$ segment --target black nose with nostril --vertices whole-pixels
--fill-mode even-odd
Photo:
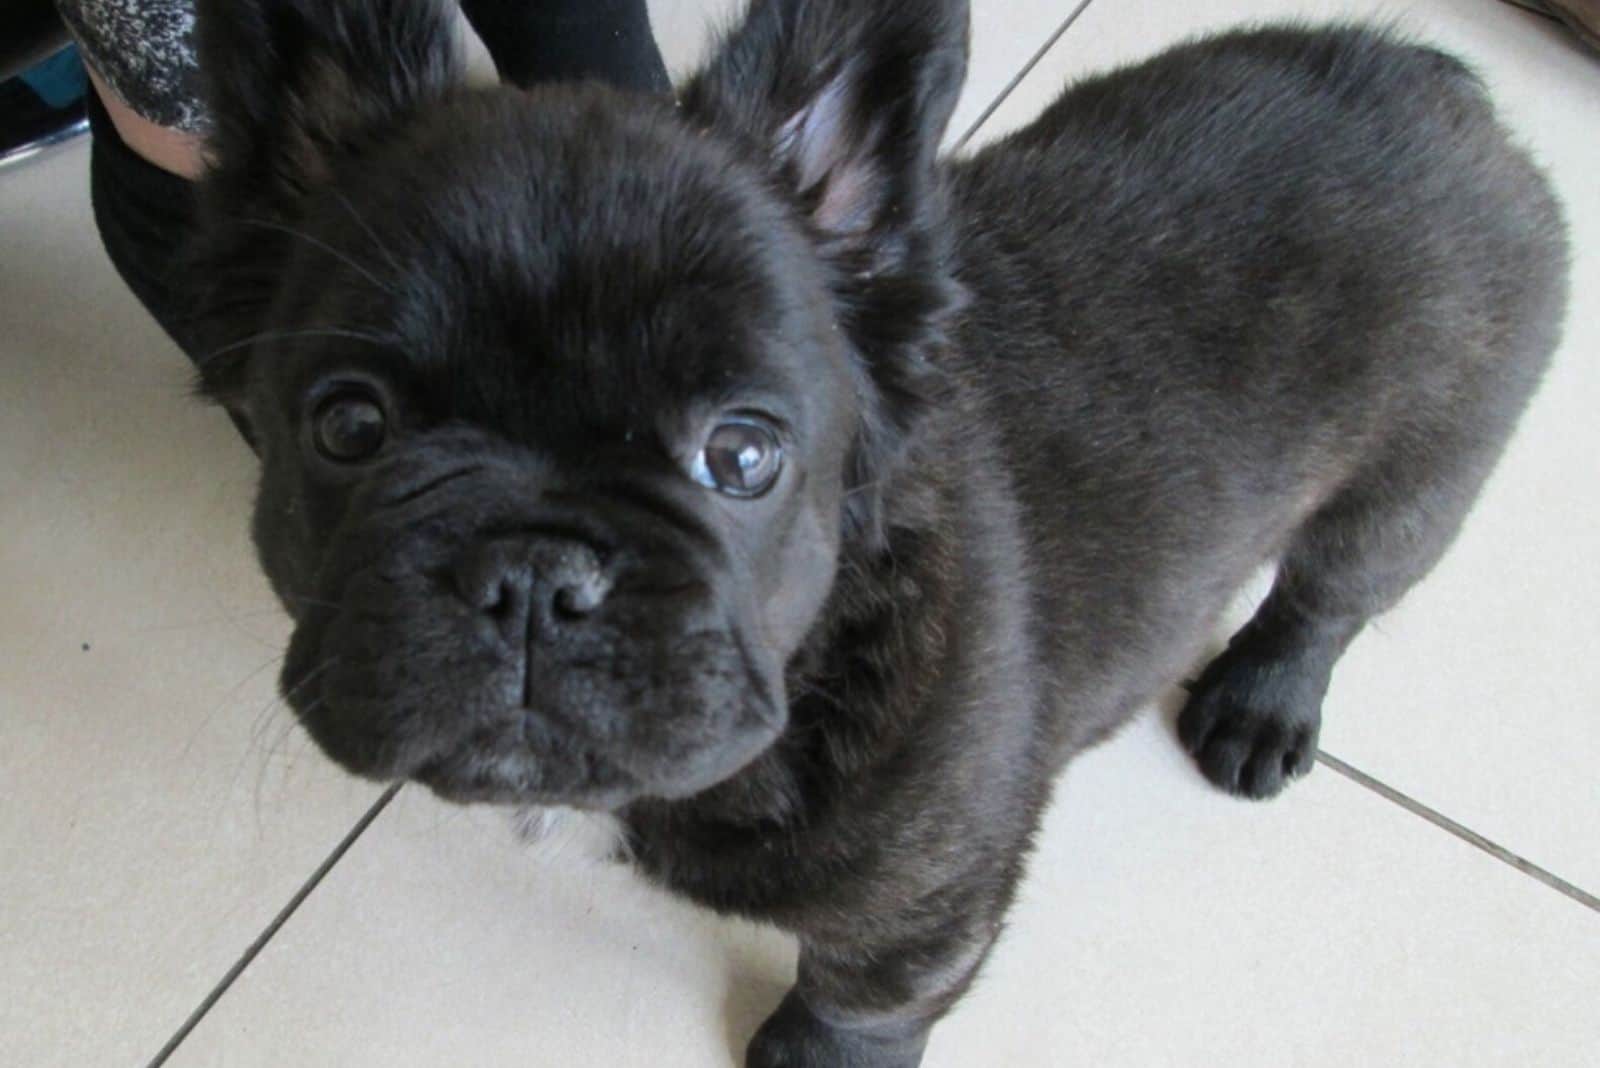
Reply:
[[[509,636],[519,638],[534,629],[574,622],[591,615],[602,605],[612,585],[597,554],[584,543],[558,537],[502,538],[475,545],[462,553],[452,570],[458,594],[469,607],[494,619]]]

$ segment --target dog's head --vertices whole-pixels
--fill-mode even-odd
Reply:
[[[209,281],[201,387],[249,425],[264,464],[254,529],[265,571],[297,623],[281,680],[290,703],[321,747],[351,770],[378,778],[415,777],[448,797],[613,807],[639,797],[684,797],[738,772],[786,728],[785,668],[824,613],[843,548],[875,538],[878,502],[936,381],[927,359],[957,298],[944,261],[933,159],[966,63],[963,3],[760,0],[675,104],[589,85],[468,91],[458,80],[451,16],[433,0],[201,0],[200,35],[215,121],[199,260]]]

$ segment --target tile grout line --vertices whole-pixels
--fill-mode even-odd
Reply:
[[[951,148],[948,155],[955,155],[962,151],[979,130],[1009,97],[1012,93],[1086,10],[1094,0],[1082,0],[1077,6],[1020,70],[989,104],[976,120]]]
[[[1596,912],[1600,912],[1600,899],[1562,878],[1516,854],[1435,810],[1322,750],[1317,751],[1317,761],[1360,786],[1368,789],[1502,862]]]
[[[149,1063],[147,1068],[160,1068],[171,1056],[322,881],[396,796],[405,783],[397,782],[386,789],[242,954]]]

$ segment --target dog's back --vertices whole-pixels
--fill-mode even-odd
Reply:
[[[1565,300],[1565,250],[1559,211],[1545,180],[1499,126],[1476,76],[1454,59],[1370,29],[1343,27],[1311,32],[1286,26],[1208,38],[1072,88],[1029,127],[950,169],[961,277],[974,294],[961,347],[1008,437],[1038,568],[1048,657],[1074,666],[1068,749],[1097,737],[1191,663],[1214,615],[1252,569],[1286,550],[1294,534],[1318,509],[1402,453],[1414,472],[1436,463],[1451,514],[1465,507],[1524,405],[1556,341]]]

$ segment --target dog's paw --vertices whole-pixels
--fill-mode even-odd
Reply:
[[[745,1068],[918,1068],[926,1041],[926,1029],[908,1037],[888,1039],[847,1030],[820,1020],[792,990],[752,1039],[746,1054]]]
[[[1308,772],[1314,763],[1326,674],[1307,671],[1293,661],[1259,658],[1229,650],[1213,661],[1195,684],[1178,721],[1179,737],[1209,781],[1231,793],[1255,800],[1276,796],[1289,781]]]

